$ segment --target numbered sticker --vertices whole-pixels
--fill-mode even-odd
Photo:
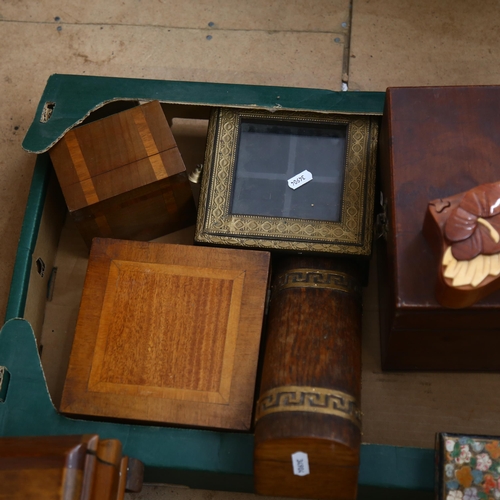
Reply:
[[[298,451],[291,455],[292,459],[293,469],[294,474],[300,476],[304,476],[310,474],[309,466],[308,457],[307,453],[302,452]]]
[[[304,171],[291,178],[287,181],[290,188],[294,190],[303,185],[309,182],[313,179],[312,175],[308,170],[304,170]]]

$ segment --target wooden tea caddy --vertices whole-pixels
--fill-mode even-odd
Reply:
[[[153,101],[71,129],[49,151],[69,211],[89,247],[94,236],[142,240],[149,240],[194,224],[196,213],[193,197],[183,161],[160,103]]]
[[[394,88],[387,89],[384,115],[380,137],[380,177],[387,223],[378,250],[380,319],[382,367],[388,370],[479,371],[496,371],[500,369],[500,359],[496,354],[500,346],[500,293],[496,291],[475,304],[462,309],[450,309],[439,304],[435,296],[439,261],[422,233],[429,202],[443,200],[468,191],[482,184],[498,181],[500,154],[500,87],[472,87]]]
[[[195,240],[204,243],[285,251],[273,255],[273,274],[259,399],[256,404],[254,466],[255,489],[260,494],[312,498],[351,499],[356,498],[360,443],[361,341],[361,285],[363,278],[361,259],[368,256],[371,250],[377,120],[366,116],[284,112],[269,113],[234,109],[221,109],[213,112],[210,122]],[[311,178],[308,182],[295,189],[294,182]]]

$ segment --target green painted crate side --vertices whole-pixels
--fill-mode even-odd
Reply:
[[[23,316],[24,312],[28,287],[29,283],[32,255],[35,247],[51,170],[51,165],[48,153],[37,157],[21,231],[17,250],[6,313],[5,321],[14,318]]]
[[[426,449],[381,445],[363,444],[362,447],[359,480],[360,484],[381,487],[387,487],[389,480],[391,488],[403,488],[411,490],[422,490],[433,491],[434,485],[434,449]]]
[[[50,400],[47,390],[33,332],[28,322],[21,319],[13,319],[6,323],[0,333],[0,365],[7,367],[10,373],[10,382],[8,386],[5,403],[0,404],[0,435],[7,436],[38,435],[58,435],[92,433],[121,440],[126,453],[140,459],[151,468],[197,470],[207,473],[215,473],[222,472],[232,474],[251,475],[253,437],[248,434],[215,432],[211,431],[113,423],[80,420],[67,418],[57,413]]]
[[[249,491],[253,482],[252,474],[253,438],[251,434],[175,428],[78,420],[67,418],[57,413],[50,400],[47,390],[33,332],[28,322],[21,319],[13,319],[6,323],[0,333],[0,365],[7,367],[11,375],[5,402],[0,404],[0,435],[7,436],[36,435],[56,435],[90,433],[121,440],[126,454],[140,459],[146,464],[146,479],[153,481],[186,484],[192,487]],[[431,491],[433,486],[433,450],[374,445],[362,445],[359,483],[373,494],[375,490],[381,492],[388,489],[397,490]]]
[[[53,144],[69,129],[80,122],[94,110],[106,103],[117,100],[158,100],[165,102],[214,106],[258,107],[272,110],[285,109],[308,110],[312,111],[369,114],[382,115],[385,93],[379,92],[336,92],[327,90],[247,85],[169,81],[71,75],[56,75],[50,77],[38,106],[34,120],[28,131],[22,146],[28,151],[38,153],[46,151]],[[54,105],[51,117],[44,124],[41,120],[42,112],[47,102]]]

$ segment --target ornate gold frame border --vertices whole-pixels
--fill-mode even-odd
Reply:
[[[376,150],[378,139],[378,121],[371,117],[367,117],[297,112],[270,112],[225,108],[219,108],[213,112],[210,120],[195,239],[199,242],[231,246],[362,255],[368,255],[371,251],[375,181]],[[345,124],[347,128],[346,166],[342,201],[341,220],[337,222],[248,215],[229,214],[241,118],[256,118],[324,124]]]

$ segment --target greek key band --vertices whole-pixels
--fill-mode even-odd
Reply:
[[[338,416],[349,420],[359,427],[361,426],[361,412],[355,399],[351,396],[341,391],[331,389],[310,387],[292,386],[282,386],[270,390],[261,395],[257,403],[256,414],[255,419],[256,421],[268,414],[282,412],[306,412],[319,413]]]
[[[360,293],[361,289],[354,278],[344,273],[324,270],[306,269],[293,269],[279,276],[277,280],[277,284],[274,288],[274,292],[284,289],[293,287],[298,288],[328,288],[348,293]]]

